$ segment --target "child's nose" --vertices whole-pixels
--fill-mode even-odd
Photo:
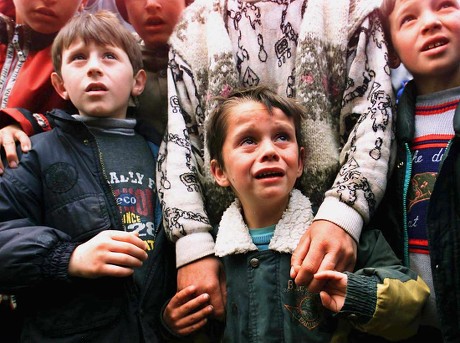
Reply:
[[[279,155],[275,146],[273,142],[268,140],[261,143],[261,156],[263,161],[270,161],[275,160],[275,161],[279,159]]]
[[[97,59],[93,58],[91,58],[88,62],[88,70],[87,72],[89,76],[97,75],[101,75],[102,73],[102,69],[100,63]]]
[[[434,29],[441,27],[442,25],[441,21],[437,14],[432,11],[425,11],[422,16],[421,21],[422,19],[422,33],[426,33]]]
[[[145,5],[146,9],[157,9],[155,10],[161,9],[162,5],[161,6],[161,1],[157,0],[145,0]]]

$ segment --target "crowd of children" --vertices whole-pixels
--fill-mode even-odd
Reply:
[[[6,341],[159,342],[163,341],[286,342],[349,340],[356,342],[405,341],[459,342],[460,336],[459,305],[451,291],[460,292],[457,223],[457,129],[460,80],[460,5],[458,0],[360,0],[329,2],[318,0],[269,1],[245,0],[156,0],[110,1],[117,13],[97,12],[95,0],[56,1],[49,7],[45,0],[6,0],[1,3],[0,145],[3,149],[0,167],[0,293],[8,294],[0,304],[18,307],[20,316],[11,311],[1,318],[22,332],[7,334]],[[402,65],[412,77],[397,96],[392,84],[391,71]]]

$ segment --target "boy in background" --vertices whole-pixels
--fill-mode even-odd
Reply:
[[[216,241],[216,255],[222,258],[225,270],[227,289],[226,324],[223,342],[330,342],[337,329],[337,318],[345,318],[360,331],[394,340],[406,338],[415,332],[422,307],[429,294],[427,286],[414,272],[402,266],[378,230],[363,231],[358,251],[357,263],[355,272],[322,271],[315,274],[315,278],[326,282],[319,295],[311,293],[303,286],[297,286],[290,276],[291,256],[314,216],[310,200],[294,187],[303,170],[304,156],[300,126],[304,109],[291,99],[284,98],[261,86],[231,93],[227,99],[222,99],[218,108],[211,116],[206,131],[211,162],[211,171],[219,186],[231,188],[237,198],[224,213],[219,225]],[[200,307],[198,298],[184,296],[185,289],[176,295],[165,309],[165,320],[168,326],[180,333],[189,333],[184,317],[189,319],[194,307]],[[353,338],[367,342],[374,341],[375,337],[359,334]],[[173,307],[177,302],[185,305]]]
[[[460,244],[459,203],[460,149],[459,145],[460,123],[460,6],[458,1],[424,0],[384,0],[382,7],[382,19],[390,45],[392,68],[397,67],[402,62],[414,79],[408,83],[399,101],[396,128],[397,147],[396,166],[383,202],[376,218],[377,227],[381,228],[394,249],[406,265],[417,272],[429,284],[431,295],[423,312],[422,325],[413,341],[460,342]]]
[[[0,292],[17,294],[17,301],[24,314],[21,341],[45,341],[66,342],[74,340],[89,342],[162,342],[160,315],[161,307],[175,291],[174,253],[167,241],[161,222],[161,210],[156,196],[155,177],[156,156],[161,137],[150,128],[138,126],[135,119],[126,119],[129,97],[141,95],[146,81],[139,45],[128,30],[124,28],[111,12],[96,13],[74,17],[58,34],[53,44],[52,55],[55,72],[51,76],[53,86],[63,99],[72,101],[79,113],[74,116],[60,110],[54,110],[48,114],[56,129],[32,138],[33,145],[29,153],[23,155],[17,169],[7,169],[0,181],[0,260]]]

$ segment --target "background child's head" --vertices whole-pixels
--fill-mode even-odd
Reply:
[[[459,85],[460,75],[460,7],[459,0],[384,0],[381,7],[381,18],[390,49],[390,66],[396,68],[400,61],[413,76],[418,88],[431,83],[444,83],[444,89]]]
[[[194,0],[116,0],[116,4],[119,12],[125,21],[129,22],[144,41],[147,48],[152,49],[165,48],[169,38],[182,13],[183,9]]]
[[[224,159],[222,154],[222,150],[227,134],[227,123],[228,119],[232,114],[233,109],[238,105],[250,102],[257,102],[265,106],[270,113],[275,108],[281,109],[288,118],[292,118],[294,122],[296,139],[300,149],[303,143],[303,139],[301,131],[301,122],[304,117],[304,108],[293,99],[280,96],[266,87],[262,86],[255,87],[233,91],[228,97],[217,98],[218,102],[216,109],[212,114],[206,128],[207,136],[207,145],[211,159],[216,159],[220,166],[224,169]]]
[[[83,13],[73,19],[59,32],[54,41],[52,48],[52,54],[53,66],[56,72],[60,75],[62,63],[62,54],[64,49],[68,49],[71,44],[80,39],[86,44],[93,42],[97,45],[118,47],[125,51],[129,58],[135,75],[143,67],[142,54],[138,44],[132,35],[120,22],[114,14],[108,11],[101,11],[95,14]]]
[[[16,24],[25,24],[37,32],[45,34],[50,34],[58,32],[68,21],[73,16],[80,10],[81,11],[87,0],[61,0],[57,1],[37,0],[13,0],[15,6],[16,20]]]

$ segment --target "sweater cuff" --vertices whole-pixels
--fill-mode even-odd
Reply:
[[[175,244],[176,246],[176,267],[179,268],[187,264],[195,261],[209,255],[214,255],[214,249],[215,243],[213,238],[210,232],[197,232],[195,233],[191,233],[178,239]]]
[[[344,305],[338,315],[356,323],[364,324],[371,320],[376,310],[377,298],[377,279],[372,276],[366,276],[358,275],[348,272],[344,272],[347,274],[348,280]]]
[[[327,197],[323,202],[318,210],[314,220],[326,220],[335,224],[339,226],[343,229],[359,244],[359,240],[364,222],[362,217],[355,209],[333,197]]]

